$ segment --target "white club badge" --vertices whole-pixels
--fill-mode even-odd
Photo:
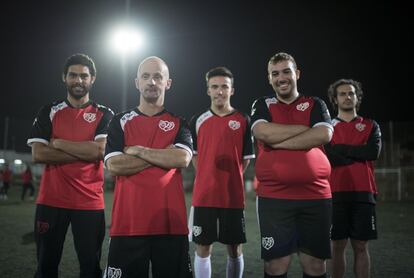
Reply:
[[[106,276],[104,277],[111,278],[121,278],[122,276],[122,270],[120,268],[108,267],[108,269],[106,271]]]
[[[358,122],[355,126],[356,129],[361,132],[365,130],[366,126],[366,124],[359,123]]]
[[[195,237],[199,236],[202,232],[202,227],[200,226],[193,226],[192,229],[193,234]]]
[[[262,245],[264,249],[268,250],[274,246],[274,238],[272,237],[263,237],[262,240]]]
[[[175,123],[173,122],[160,120],[159,123],[159,128],[165,132],[167,132],[173,129],[174,129],[175,125]]]
[[[91,123],[95,121],[96,119],[96,113],[84,113],[83,116],[84,120],[88,122],[89,123]]]
[[[236,130],[240,128],[240,123],[239,121],[231,120],[228,122],[229,127],[233,130]]]
[[[296,106],[296,109],[300,111],[305,111],[309,106],[309,102],[303,102],[305,103],[301,103]]]

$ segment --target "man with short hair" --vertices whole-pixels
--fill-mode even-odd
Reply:
[[[80,277],[101,277],[102,273],[100,266],[101,248],[105,232],[104,202],[103,189],[104,182],[103,167],[103,157],[108,124],[113,115],[111,110],[90,100],[89,95],[96,78],[96,69],[93,60],[85,54],[76,54],[69,57],[64,66],[62,78],[67,90],[67,96],[65,100],[57,101],[43,107],[38,114],[33,124],[30,136],[27,142],[32,148],[33,162],[46,164],[41,180],[37,202],[35,221],[35,231],[38,265],[35,277],[58,277],[58,266],[60,262],[65,238],[69,224],[71,225],[75,248],[80,264]]]
[[[261,252],[265,267],[264,277],[286,277],[293,253],[298,253],[303,270],[303,277],[326,277],[326,269],[325,260],[330,257],[330,244],[329,235],[331,223],[331,193],[329,183],[330,165],[322,146],[330,141],[333,129],[331,125],[329,113],[324,102],[319,98],[300,95],[297,89],[297,81],[300,76],[300,72],[293,57],[286,53],[277,53],[268,61],[268,80],[276,94],[260,98],[254,102],[252,109],[252,131],[258,142],[258,154],[255,167],[258,181],[257,193],[258,197],[257,202],[262,247]]]
[[[234,92],[234,83],[233,74],[226,67],[216,67],[206,73],[207,91],[211,101],[210,108],[194,116],[190,125],[194,141],[194,149],[193,164],[196,170],[192,202],[192,214],[190,218],[191,236],[196,245],[196,251],[194,265],[196,278],[211,278],[211,262],[212,244],[216,241],[226,244],[228,253],[226,276],[238,278],[243,276],[244,262],[242,251],[242,243],[246,243],[244,212],[244,184],[243,173],[254,155],[249,116],[237,110],[231,106],[230,99]]]
[[[153,278],[166,277],[177,278],[192,277],[192,272],[189,254],[188,231],[181,170],[189,165],[192,157],[192,138],[186,122],[182,119],[165,110],[164,106],[165,92],[170,89],[172,81],[169,76],[168,65],[158,57],[152,56],[143,60],[139,65],[135,81],[136,87],[140,91],[139,105],[133,109],[116,115],[110,123],[106,148],[105,163],[110,172],[116,179],[110,233],[111,237],[106,271],[106,277],[148,277],[150,263]]]
[[[369,240],[377,239],[376,210],[375,212],[376,197],[378,193],[375,181],[373,162],[379,157],[381,146],[381,132],[378,124],[373,120],[365,118],[357,114],[363,97],[362,85],[357,81],[350,79],[340,79],[331,84],[328,90],[328,96],[333,108],[338,114],[333,120],[334,132],[331,142],[325,148],[332,167],[330,182],[333,196],[332,243],[332,256],[331,265],[333,278],[340,278],[344,277],[346,262],[345,250],[349,239],[354,253],[354,272],[356,278],[370,277],[370,259],[368,245]]]

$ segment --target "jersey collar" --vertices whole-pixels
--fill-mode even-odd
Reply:
[[[82,105],[81,107],[75,107],[66,99],[64,100],[66,104],[70,107],[74,109],[81,109],[85,108],[93,103],[92,100],[90,100]]]
[[[209,107],[209,111],[214,115],[221,118],[229,116],[234,114],[238,111],[236,109],[232,109],[234,110],[229,113],[221,116],[217,114],[210,108]]]
[[[276,96],[277,101],[280,103],[287,105],[292,105],[300,99],[301,99],[303,95],[299,93],[297,97],[290,103],[287,103],[282,100]]]
[[[142,112],[136,107],[135,106],[134,110],[137,114],[148,117],[153,117],[161,115],[167,112],[166,109],[164,109],[158,113],[151,116],[147,115]]]

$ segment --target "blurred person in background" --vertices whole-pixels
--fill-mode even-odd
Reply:
[[[29,200],[33,200],[34,199],[34,195],[35,189],[33,185],[33,177],[31,169],[29,165],[27,165],[25,170],[22,174],[22,189],[21,200],[24,201],[27,190],[29,190],[30,191],[29,196]]]

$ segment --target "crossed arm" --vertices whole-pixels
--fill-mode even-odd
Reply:
[[[330,161],[333,166],[337,166],[348,165],[358,161],[358,162],[365,161],[372,161],[378,159],[381,149],[381,138],[377,136],[371,136],[366,144],[359,145],[337,144],[332,145],[330,144],[325,145],[325,149],[328,157]]]
[[[191,154],[185,150],[171,145],[164,149],[156,149],[136,145],[136,146],[124,147],[124,153],[109,158],[106,163],[108,169],[113,176],[125,176],[132,175],[149,167],[154,166],[166,169],[179,168],[184,168],[188,166],[191,160]]]
[[[103,159],[104,150],[106,141],[103,137],[94,141],[89,141],[77,142],[61,139],[52,139],[48,145],[42,144],[44,143],[34,142],[32,145],[32,154],[33,162],[37,163],[56,164],[68,163],[81,160],[84,161],[94,162]]]
[[[243,160],[243,173],[246,170],[250,162],[250,159],[247,159]],[[192,163],[195,170],[197,171],[197,156],[194,155],[192,159]]]
[[[326,126],[322,125],[316,126],[311,128],[303,125],[290,125],[262,122],[258,122],[253,128],[253,133],[256,138],[274,149],[303,150],[311,149],[311,148],[323,145],[329,142],[332,137],[332,130]]]

